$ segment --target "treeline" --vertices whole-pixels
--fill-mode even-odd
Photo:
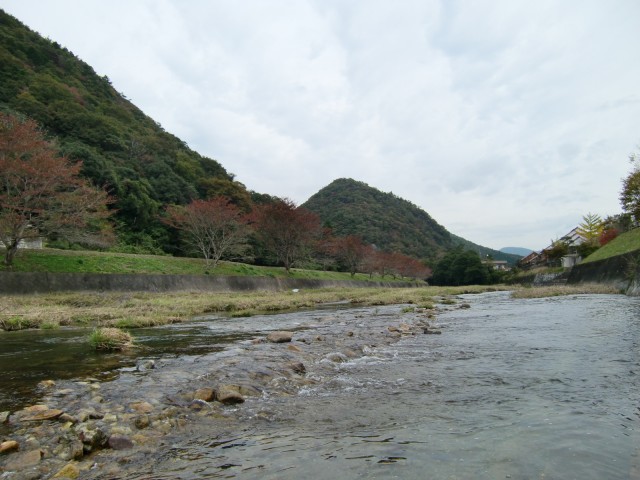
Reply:
[[[353,276],[357,273],[378,274],[383,278],[387,276],[427,280],[431,273],[431,269],[415,258],[396,252],[383,252],[364,242],[361,237],[353,235],[343,237],[335,236],[330,228],[323,227],[319,216],[287,199],[275,198],[268,202],[255,206],[251,212],[245,213],[223,196],[204,201],[198,200],[186,206],[169,206],[162,221],[175,229],[184,247],[204,257],[208,266],[214,268],[222,258],[248,261],[260,264],[282,265],[289,272],[293,267],[301,265],[317,269],[347,271]]]

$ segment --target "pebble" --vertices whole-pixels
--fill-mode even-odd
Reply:
[[[19,448],[19,443],[16,441],[12,440],[8,440],[1,443],[0,444],[0,454],[9,452],[20,449]]]

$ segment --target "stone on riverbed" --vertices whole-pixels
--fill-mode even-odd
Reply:
[[[267,341],[274,343],[284,343],[291,342],[293,336],[293,332],[287,331],[275,331],[277,332],[272,332],[267,335]]]
[[[17,441],[12,440],[8,440],[1,443],[0,444],[0,454],[10,452],[19,449],[19,445]]]
[[[78,466],[73,463],[70,463],[66,465],[53,476],[53,478],[59,478],[76,479],[79,477],[80,473]]]
[[[36,449],[22,453],[14,454],[10,459],[4,466],[5,471],[20,471],[33,466],[39,464],[42,458],[43,453],[40,449]]]
[[[210,402],[214,400],[215,398],[215,391],[211,388],[202,388],[197,390],[194,394],[194,399],[197,400],[202,400],[206,402]]]
[[[134,447],[134,443],[129,437],[122,435],[110,435],[108,442],[108,446],[115,450],[122,450],[129,449]]]
[[[22,417],[21,420],[26,422],[35,421],[40,421],[57,419],[59,417],[64,413],[62,410],[56,409],[47,409],[49,410],[40,411],[34,415]]]
[[[135,412],[144,414],[145,413],[149,413],[153,411],[155,407],[148,402],[144,401],[142,402],[134,402],[130,404],[129,405],[130,408],[135,411]]]
[[[289,369],[298,374],[304,374],[306,373],[306,369],[305,365],[301,362],[297,362],[293,361],[294,362],[290,362],[285,365],[287,369]]]
[[[236,385],[224,385],[219,387],[216,393],[216,399],[220,402],[227,405],[243,403],[245,401],[244,397],[240,394],[240,387]]]
[[[55,381],[51,380],[41,380],[37,385],[38,388],[41,389],[48,389],[54,386],[55,386]]]

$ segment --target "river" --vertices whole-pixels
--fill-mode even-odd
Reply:
[[[325,310],[239,319],[203,319],[198,323],[168,327],[164,336],[147,331],[140,340],[157,346],[148,350],[159,367],[142,373],[120,356],[117,374],[102,383],[101,396],[122,404],[136,392],[153,402],[184,389],[185,384],[195,385],[227,375],[255,370],[275,359],[286,361],[299,355],[278,345],[252,344],[248,339],[275,329],[294,329],[306,370],[307,384],[289,384],[285,375],[277,386],[237,406],[223,408],[220,415],[191,417],[152,448],[111,456],[117,466],[108,471],[98,468],[83,472],[83,478],[178,479],[220,478],[259,479],[318,478],[379,479],[639,479],[640,471],[640,299],[626,296],[584,295],[538,299],[512,299],[507,292],[460,296],[458,305],[436,316],[442,335],[405,335],[391,342],[379,340],[390,324],[414,321],[425,312],[405,312],[399,306]],[[205,329],[211,337],[226,338],[216,346],[196,351],[171,352],[160,339],[183,332],[185,338],[201,338]],[[356,350],[362,353],[335,358],[337,354]],[[341,339],[330,344],[329,337]]]

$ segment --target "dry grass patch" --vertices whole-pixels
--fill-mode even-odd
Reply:
[[[379,305],[402,304],[429,305],[435,302],[434,297],[438,297],[495,290],[495,287],[422,287],[418,288],[342,288],[301,290],[297,292],[290,291],[218,292],[173,292],[157,293],[135,292],[83,293],[56,293],[44,295],[0,296],[0,329],[39,328],[46,324],[132,328],[152,326],[178,322],[208,314],[217,314],[239,316],[250,316],[266,312],[277,312],[305,308],[313,308],[320,304],[340,302],[348,302],[355,305]]]
[[[580,285],[564,285],[554,286],[534,287],[520,288],[512,292],[512,298],[539,298],[582,294],[622,294],[619,290],[611,286],[596,284],[582,284]]]

